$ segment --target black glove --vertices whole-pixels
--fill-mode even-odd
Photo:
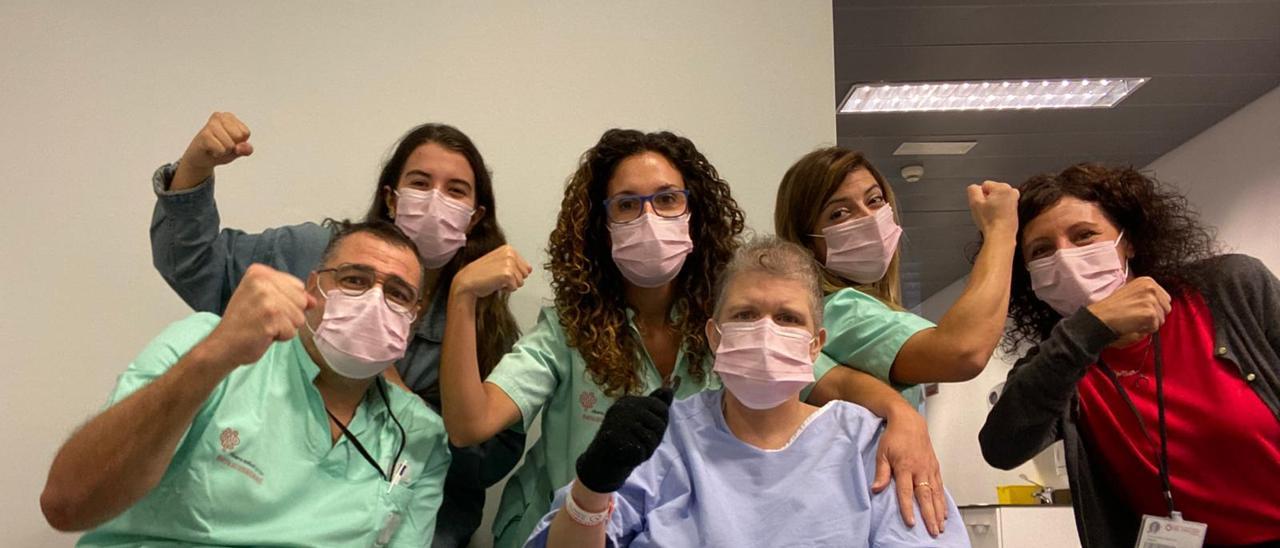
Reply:
[[[619,489],[633,470],[653,455],[663,438],[668,422],[668,409],[673,397],[672,389],[663,387],[656,390],[647,396],[625,396],[616,401],[608,410],[597,433],[589,446],[577,461],[577,473],[579,482],[589,490],[599,493],[610,493]]]

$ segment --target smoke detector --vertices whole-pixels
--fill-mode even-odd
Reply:
[[[924,175],[924,170],[923,165],[912,165],[904,166],[901,170],[901,175],[904,180],[909,183],[914,183],[919,181]]]

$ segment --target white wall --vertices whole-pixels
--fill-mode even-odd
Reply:
[[[1204,222],[1217,227],[1219,239],[1228,250],[1255,256],[1260,259],[1274,272],[1280,272],[1280,88],[1276,88],[1147,166],[1161,181],[1178,186],[1201,215]]]
[[[581,0],[536,3],[508,0],[495,2],[267,3],[237,1],[198,4],[151,1],[126,2],[0,3],[0,185],[0,254],[6,262],[0,294],[0,438],[6,441],[0,475],[0,529],[6,546],[69,546],[75,537],[53,533],[43,522],[37,502],[50,459],[64,437],[100,407],[118,374],[151,336],[188,312],[150,267],[147,228],[153,202],[148,179],[155,166],[178,157],[211,110],[233,110],[252,128],[256,154],[220,171],[218,194],[225,224],[251,230],[331,216],[357,216],[366,205],[380,161],[399,134],[426,120],[457,124],[477,142],[495,172],[500,221],[519,250],[539,265],[565,181],[580,154],[608,127],[669,128],[691,137],[730,180],[753,225],[769,230],[774,190],[785,168],[803,152],[834,140],[831,7],[828,1],[597,2]],[[540,273],[512,299],[518,316],[527,327],[549,291]]]

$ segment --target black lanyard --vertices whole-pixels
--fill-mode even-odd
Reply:
[[[1154,356],[1154,370],[1158,418],[1158,432],[1160,444],[1159,463],[1159,473],[1163,489],[1163,495],[1171,517],[1176,514],[1172,493],[1168,463],[1167,435],[1163,389],[1163,362],[1159,332],[1152,333],[1152,341]],[[1151,441],[1146,425],[1136,406],[1126,390],[1121,384],[1115,372],[1099,358],[1098,363],[1111,381],[1136,418],[1146,438]]]
[[[329,417],[337,424],[343,435],[348,438],[367,462],[375,468],[384,480],[390,481],[390,476],[377,462],[353,434],[348,430],[346,426],[333,415],[326,406],[325,410]],[[402,426],[392,411],[384,386],[380,378],[376,378],[375,383],[389,415],[400,431],[401,438],[399,447],[389,469],[393,473],[395,465],[399,460],[406,442],[406,435]]]

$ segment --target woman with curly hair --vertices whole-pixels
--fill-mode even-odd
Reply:
[[[1059,173],[1035,176],[1020,187],[1018,253],[1015,257],[1007,348],[1029,347],[1009,374],[1003,393],[990,413],[979,437],[984,457],[993,466],[1008,470],[1025,462],[1058,439],[1065,440],[1068,470],[1080,537],[1085,547],[1129,547],[1163,518],[1207,524],[1207,545],[1276,545],[1280,535],[1280,373],[1280,280],[1258,260],[1244,255],[1216,255],[1214,240],[1182,197],[1135,170],[1080,163]]]
[[[542,435],[505,489],[494,527],[498,546],[521,546],[549,507],[556,490],[575,478],[574,462],[590,442],[611,403],[622,395],[646,393],[664,385],[675,386],[677,397],[720,386],[709,368],[711,355],[702,330],[714,307],[713,283],[735,250],[745,220],[725,181],[689,139],[669,133],[611,129],[582,156],[578,169],[569,180],[547,253],[556,306],[543,308],[536,326],[516,343],[483,383],[476,367],[476,341],[485,335],[473,321],[476,300],[494,293],[518,289],[532,268],[511,248],[466,266],[453,280],[442,363],[442,384],[446,425],[453,443],[463,446],[480,442],[515,424],[528,429],[541,411]]]
[[[978,256],[964,291],[937,325],[902,308],[899,272],[901,234],[892,187],[863,154],[843,147],[826,147],[808,153],[789,168],[779,185],[774,214],[777,236],[807,248],[824,267],[824,321],[829,337],[814,367],[819,382],[814,391],[818,404],[828,399],[824,386],[850,385],[843,392],[857,395],[854,399],[888,421],[888,428],[879,449],[891,462],[900,504],[909,505],[913,497],[920,503],[926,527],[939,532],[945,509],[940,469],[923,418],[917,410],[924,400],[922,383],[967,381],[983,371],[1001,337],[1009,296],[1010,263],[1015,245],[1017,191],[1005,183],[989,181],[967,187],[972,217],[988,244]],[[880,474],[873,487],[882,489],[889,484],[888,474]],[[828,381],[832,374],[848,376],[839,384]]]

